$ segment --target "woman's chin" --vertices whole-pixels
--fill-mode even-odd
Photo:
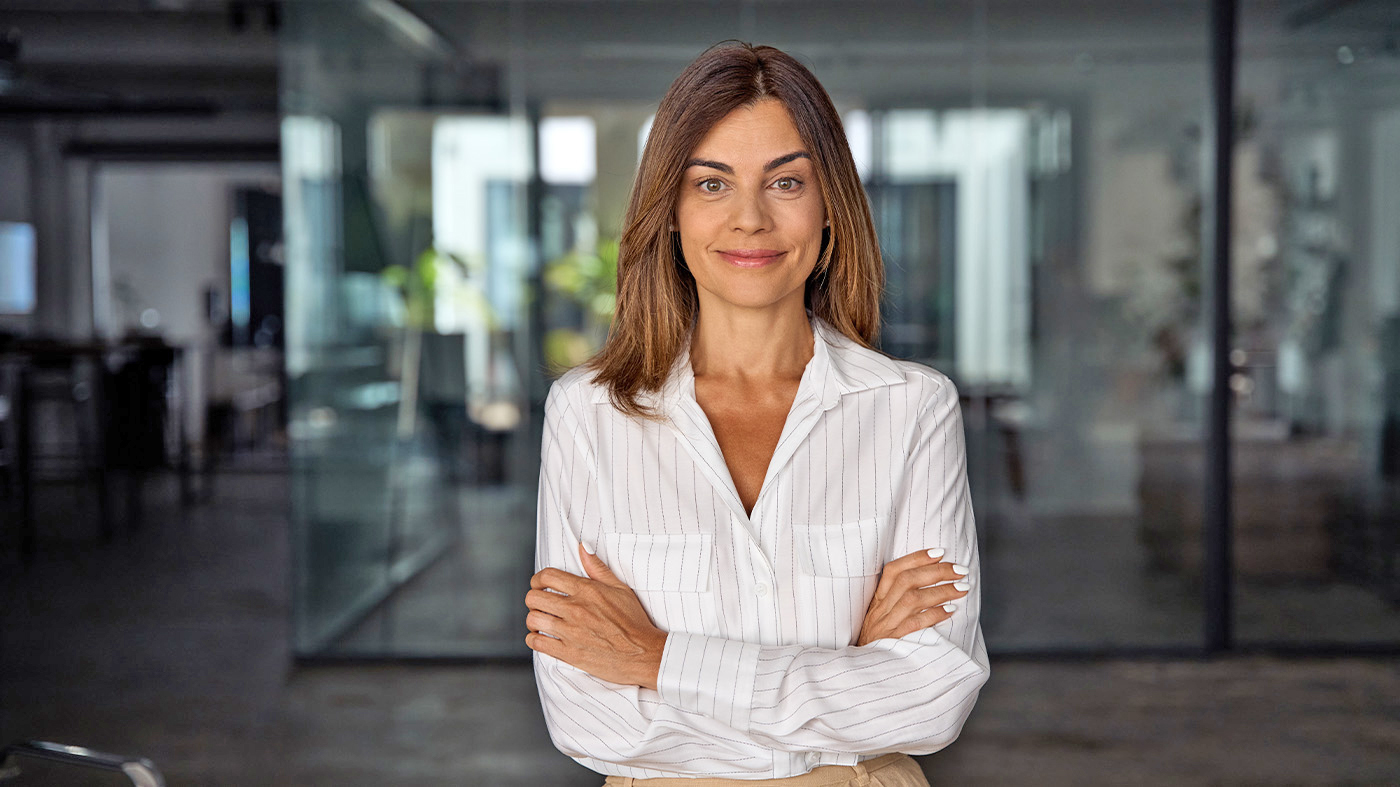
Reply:
[[[709,291],[710,298],[701,297],[700,304],[702,312],[707,305],[719,309],[736,309],[750,311],[780,310],[787,308],[802,309],[804,304],[802,289],[790,290],[779,290],[769,287],[732,287],[718,292]]]

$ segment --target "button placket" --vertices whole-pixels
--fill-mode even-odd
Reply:
[[[754,574],[754,583],[750,589],[750,596],[755,602],[759,642],[772,644],[779,641],[781,633],[778,611],[776,578],[771,559],[761,545],[759,539],[750,539],[749,546]],[[761,533],[759,502],[755,507],[749,522],[755,533]]]
[[[784,642],[784,629],[782,617],[782,602],[779,591],[778,576],[775,564],[779,535],[776,523],[771,533],[760,529],[766,538],[764,542],[770,546],[770,550],[765,552],[765,559],[769,573],[766,594],[762,597],[765,601],[769,613],[768,622],[769,644],[780,644]],[[782,521],[779,515],[780,504],[770,495],[767,500],[760,499],[754,510],[755,515],[762,518],[761,524],[767,525],[770,520],[775,523]]]

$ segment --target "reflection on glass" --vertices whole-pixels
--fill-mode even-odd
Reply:
[[[597,175],[599,152],[599,118],[589,114],[572,115],[547,115],[540,120],[538,132],[542,196],[540,202],[540,243],[545,265],[543,278],[550,327],[545,337],[544,356],[548,369],[558,371],[583,363],[602,345],[615,303],[617,246],[615,229],[609,237],[601,237],[596,215],[596,194],[593,186]],[[605,122],[604,133],[613,131]]]
[[[945,201],[946,218],[939,215],[933,225],[949,234],[951,256],[938,262],[950,269],[942,281],[929,277],[923,286],[895,286],[890,289],[906,296],[906,304],[893,303],[889,340],[918,345],[909,339],[938,324],[938,316],[917,309],[945,299],[943,311],[950,319],[946,330],[951,339],[928,358],[954,361],[962,384],[1022,386],[1029,381],[1029,261],[1027,243],[1028,211],[1028,124],[1025,111],[1009,110],[897,110],[883,114],[883,165],[876,177],[884,176],[889,197],[881,202],[880,211],[899,212],[907,200]],[[912,253],[903,268],[914,278],[938,270],[926,254]],[[910,216],[904,224],[926,232],[927,212]],[[917,310],[912,316],[901,305]]]
[[[1275,46],[1246,51],[1242,64],[1238,114],[1246,120],[1235,156],[1237,187],[1234,240],[1236,274],[1231,389],[1234,394],[1236,628],[1240,640],[1275,643],[1392,643],[1400,639],[1400,337],[1400,225],[1393,215],[1400,198],[1400,64],[1368,18],[1380,18],[1389,4],[1364,1],[1300,24],[1276,27],[1262,9],[1249,9],[1242,21],[1246,30]]]

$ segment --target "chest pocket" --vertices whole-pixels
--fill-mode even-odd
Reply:
[[[838,578],[872,576],[880,573],[883,567],[879,545],[879,521],[875,517],[851,523],[832,525],[799,525],[794,528],[794,547],[802,573],[811,576]]]
[[[698,593],[707,591],[712,570],[712,534],[659,534],[607,533],[603,535],[604,561],[628,586],[637,591],[688,592]]]

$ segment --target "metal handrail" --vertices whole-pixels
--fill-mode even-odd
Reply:
[[[44,741],[23,741],[8,745],[0,753],[0,766],[4,766],[15,755],[81,766],[124,774],[135,787],[165,787],[164,779],[156,767],[149,759],[98,752],[87,748]],[[0,769],[0,782],[7,775]]]

